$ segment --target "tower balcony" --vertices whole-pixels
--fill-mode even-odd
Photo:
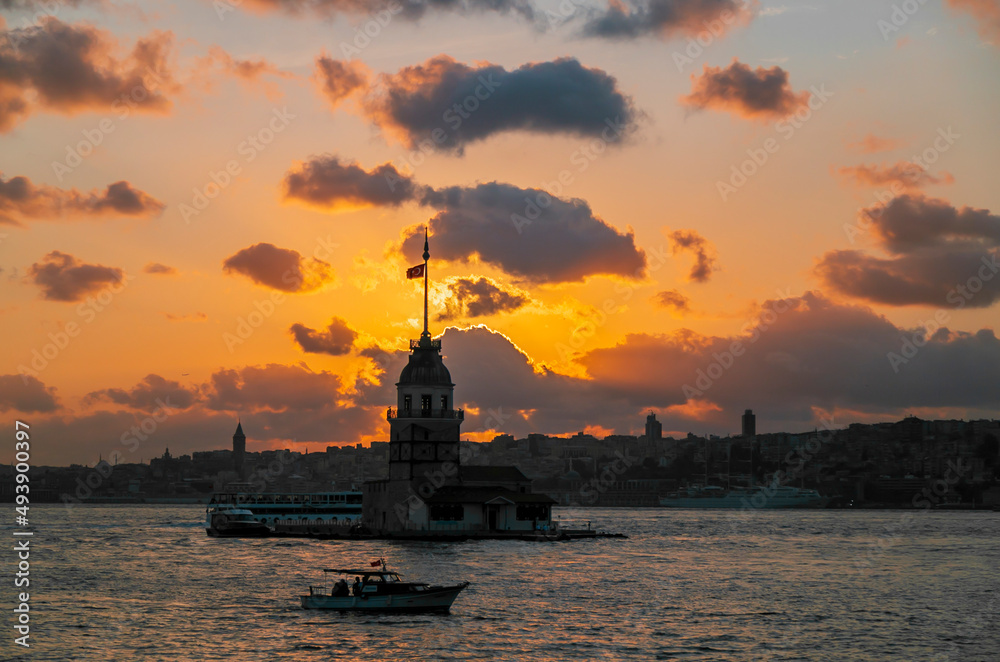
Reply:
[[[432,349],[441,350],[441,339],[432,339],[428,341],[426,346]],[[410,350],[415,350],[421,348],[421,340],[417,339],[410,339]]]
[[[400,409],[391,407],[387,409],[386,419],[390,420],[398,418],[423,418],[453,420],[464,420],[464,409]]]

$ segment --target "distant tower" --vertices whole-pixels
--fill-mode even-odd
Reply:
[[[756,436],[756,418],[751,409],[746,409],[742,417],[742,436],[749,438]]]
[[[647,441],[654,441],[662,439],[662,424],[656,420],[655,414],[651,412],[647,417],[645,427],[645,434]]]
[[[235,467],[239,480],[243,480],[244,476],[244,459],[246,444],[246,437],[242,429],[241,422],[238,422],[237,428],[233,436],[233,452]]]

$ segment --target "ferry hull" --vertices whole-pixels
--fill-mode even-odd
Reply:
[[[335,597],[320,595],[301,595],[301,604],[304,609],[325,609],[343,611],[355,611],[444,613],[449,611],[452,604],[459,594],[469,583],[464,583],[456,586],[446,587],[433,587],[423,591],[383,595]]]

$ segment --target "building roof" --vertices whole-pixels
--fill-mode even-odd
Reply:
[[[434,346],[429,343],[421,343],[420,347],[415,347],[409,356],[409,361],[401,372],[397,386],[404,385],[420,385],[454,387],[450,373],[443,363],[440,353],[440,344]]]
[[[238,422],[238,426],[235,433],[234,432],[234,437],[245,437],[241,426],[241,422]]]
[[[479,483],[488,482],[495,482],[499,483],[512,482],[527,482],[528,478],[515,466],[472,466],[466,465],[460,467],[459,474],[460,481],[465,482],[475,482]]]
[[[555,500],[545,494],[527,493],[521,493],[499,487],[478,487],[444,486],[424,501],[431,504],[452,503],[485,503],[498,499],[505,499],[516,504],[557,504]]]

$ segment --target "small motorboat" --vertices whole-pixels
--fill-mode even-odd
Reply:
[[[447,613],[460,592],[468,586],[469,582],[448,586],[434,586],[424,583],[403,581],[398,574],[387,569],[384,560],[379,560],[371,565],[381,567],[377,570],[343,569],[327,569],[323,570],[325,578],[340,577],[332,586],[309,586],[309,595],[300,596],[303,609],[329,609],[345,611],[404,612],[430,612]],[[352,587],[347,583],[353,578]]]
[[[218,537],[268,537],[271,532],[269,527],[256,519],[251,510],[237,508],[223,507],[209,510],[207,517],[206,531],[209,536]]]

